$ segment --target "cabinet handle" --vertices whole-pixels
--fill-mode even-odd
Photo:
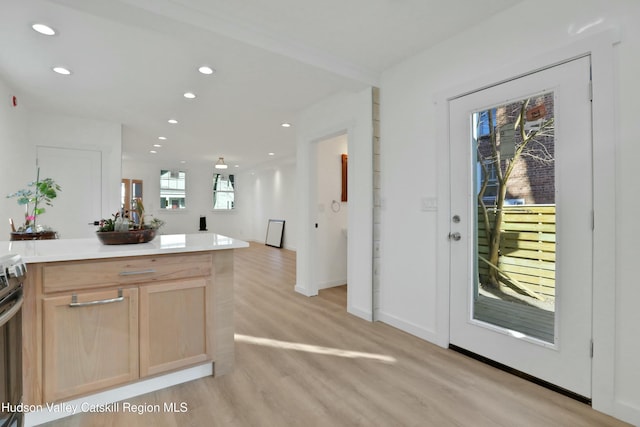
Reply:
[[[154,269],[146,269],[148,270],[128,271],[122,271],[118,274],[121,276],[127,276],[138,275],[154,273],[157,271]]]
[[[73,308],[89,306],[105,304],[120,302],[124,300],[123,293],[123,289],[118,289],[118,296],[115,298],[100,300],[85,302],[78,302],[76,293],[72,294],[72,300],[69,306]]]

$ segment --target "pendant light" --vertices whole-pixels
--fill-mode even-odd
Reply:
[[[227,169],[228,165],[226,163],[225,165],[224,159],[223,157],[219,157],[218,161],[215,164],[215,168],[218,169]]]

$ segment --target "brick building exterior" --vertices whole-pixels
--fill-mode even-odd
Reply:
[[[555,204],[555,181],[554,142],[553,128],[548,136],[541,136],[530,142],[521,156],[517,159],[512,173],[507,183],[507,204]],[[518,102],[494,108],[493,113],[497,136],[497,145],[499,150],[501,143],[500,130],[510,123],[514,123],[520,110],[522,103]],[[492,151],[486,112],[481,112],[478,129],[478,162],[482,159],[490,159]],[[547,113],[537,121],[531,120],[525,122],[526,127],[530,126],[535,128],[536,124],[554,117],[553,100],[553,92],[531,98],[527,111],[531,111],[542,104]],[[489,169],[489,184],[484,199],[488,206],[494,203],[497,189],[497,181],[495,177],[495,163],[486,162]],[[482,168],[478,165],[477,189],[479,190],[483,177]],[[519,134],[519,129],[515,129],[515,146],[519,147],[522,141]],[[503,172],[506,166],[506,160],[502,160],[501,165]]]

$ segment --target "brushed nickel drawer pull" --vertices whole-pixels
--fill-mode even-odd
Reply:
[[[100,300],[85,302],[78,302],[77,299],[78,299],[76,293],[72,294],[72,301],[68,306],[74,308],[81,307],[106,304],[124,301],[123,292],[122,288],[118,289],[118,290],[118,296],[115,298]]]
[[[157,271],[154,269],[145,269],[147,270],[129,271],[123,271],[118,274],[121,276],[127,276],[138,275],[154,273]]]

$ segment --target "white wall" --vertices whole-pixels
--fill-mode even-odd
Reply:
[[[143,180],[143,199],[146,213],[166,222],[159,232],[162,234],[182,234],[197,233],[199,229],[199,218],[204,215],[207,219],[207,228],[209,232],[228,235],[232,237],[241,238],[237,224],[239,220],[238,211],[227,212],[212,214],[213,199],[212,188],[212,182],[214,170],[213,164],[193,164],[167,163],[150,158],[149,161],[132,161],[128,159],[123,159],[122,178]],[[175,210],[168,210],[160,209],[160,172],[165,169],[186,171],[186,196],[185,209]],[[236,187],[240,188],[243,184],[242,180],[238,179]]]
[[[341,93],[320,102],[302,111],[296,119],[297,143],[297,189],[298,193],[297,216],[298,221],[297,238],[299,243],[297,253],[297,276],[296,291],[308,296],[317,295],[318,290],[314,279],[315,275],[313,269],[317,260],[314,234],[319,230],[314,227],[316,216],[316,179],[314,157],[314,146],[317,142],[346,132],[348,141],[349,163],[348,177],[349,187],[348,238],[348,281],[347,309],[349,313],[371,321],[373,315],[372,310],[373,188],[372,179],[373,171],[372,126],[372,89],[368,88],[358,93]]]
[[[640,73],[640,27],[636,24],[640,18],[640,4],[632,0],[568,0],[561,2],[543,0],[535,2],[524,2],[465,32],[388,70],[383,74],[381,88],[381,140],[382,198],[380,319],[431,340],[447,334],[448,325],[438,315],[449,308],[439,306],[438,270],[447,267],[437,265],[438,247],[448,230],[438,229],[438,213],[420,211],[420,199],[434,196],[438,201],[438,210],[447,209],[438,190],[446,187],[445,177],[438,176],[440,154],[446,151],[446,140],[438,140],[438,113],[435,101],[443,90],[461,86],[506,65],[525,61],[608,28],[619,28],[621,42],[614,47],[615,87],[614,95],[615,127],[619,133],[610,135],[610,150],[616,150],[615,184],[615,198],[616,225],[615,242],[606,248],[597,248],[615,254],[617,276],[610,276],[611,283],[596,283],[599,287],[608,286],[610,294],[615,295],[615,312],[597,313],[594,325],[615,317],[615,343],[612,349],[602,349],[614,356],[615,378],[597,378],[609,374],[594,370],[594,384],[605,381],[615,385],[606,397],[594,396],[594,407],[636,424],[640,424],[640,369],[636,366],[640,356],[640,341],[638,337],[640,289],[637,285],[637,270],[634,266],[640,256],[635,240],[640,234],[640,223],[637,219],[640,203],[637,193],[637,160],[640,156],[640,146],[637,142],[640,126],[637,116],[637,101],[640,89],[637,77]]]
[[[295,250],[295,165],[291,159],[275,161],[250,171],[228,170],[236,175],[236,209],[229,212],[213,211],[212,179],[214,171],[213,164],[166,164],[152,159],[147,162],[124,160],[122,178],[139,179],[143,180],[143,199],[147,213],[165,221],[165,225],[161,230],[162,234],[198,233],[200,216],[206,216],[208,232],[220,234],[244,240],[264,242],[268,219],[285,219],[284,247]],[[159,179],[161,169],[179,169],[187,172],[186,183],[187,189],[186,210],[161,210],[159,203],[160,198]]]
[[[119,204],[122,145],[122,128],[120,124],[106,121],[62,115],[48,112],[30,111],[28,121],[28,134],[30,144],[37,150],[37,146],[74,149],[75,150],[90,150],[100,153],[100,177],[96,184],[101,187],[101,194],[102,200],[96,204],[97,210],[102,210],[103,216],[117,209]],[[68,198],[72,196],[63,186],[62,190],[51,211],[55,210],[54,223],[47,223],[61,232],[59,238],[72,237],[84,237],[94,232],[87,225],[90,221],[100,219],[91,217],[82,219],[82,223],[78,224],[78,219],[71,217],[66,221],[67,216],[61,214],[60,210],[56,208],[61,204],[59,200],[65,198],[64,206],[72,207],[77,203],[82,203],[82,196],[73,195],[79,199],[74,202]],[[63,230],[75,230],[65,232]]]
[[[294,159],[286,159],[282,161],[271,162],[246,174],[247,192],[241,196],[248,207],[243,216],[243,223],[251,232],[249,240],[264,243],[269,219],[281,219],[285,221],[283,240],[283,247],[292,250],[297,250],[297,216],[296,212],[297,198],[296,166]]]
[[[293,159],[283,159],[271,162],[255,170],[237,173],[237,210],[233,212],[213,212],[211,183],[213,170],[211,165],[195,165],[165,164],[153,161],[145,162],[122,160],[121,139],[121,124],[28,110],[18,99],[18,107],[12,107],[11,98],[15,93],[0,79],[0,157],[3,161],[3,166],[0,170],[0,197],[16,191],[35,179],[36,167],[36,145],[98,150],[102,153],[103,217],[108,217],[120,208],[120,181],[121,177],[143,179],[145,206],[148,212],[166,221],[161,233],[193,233],[198,231],[200,214],[206,216],[209,231],[247,240],[264,242],[268,218],[274,218],[286,220],[284,242],[286,248],[295,250],[296,167]],[[181,168],[187,171],[188,209],[184,212],[168,212],[159,210],[159,176],[161,168]],[[18,224],[24,214],[24,208],[17,205],[14,199],[5,199],[0,205],[0,218],[4,218],[6,234],[0,230],[0,240],[9,240],[8,218],[14,218]]]
[[[0,173],[0,195],[5,195],[26,187],[27,183],[36,179],[36,146],[43,146],[99,150],[102,154],[102,205],[107,208],[117,206],[119,190],[117,185],[120,174],[121,140],[120,124],[34,111],[27,108],[18,100],[18,107],[12,107],[12,96],[16,93],[0,80],[0,157],[4,161]],[[18,206],[15,199],[7,199],[0,204],[0,217],[5,221],[7,234],[0,232],[0,240],[9,239],[8,218],[13,218],[17,225],[21,223],[24,213],[24,207]]]
[[[348,144],[346,134],[337,137],[316,142],[316,150],[317,198],[316,197],[318,231],[315,235],[317,248],[317,255],[315,265],[315,279],[318,289],[322,289],[347,284],[347,246],[348,202],[341,202],[342,176],[342,169],[341,154],[347,154]]]
[[[12,97],[15,93],[0,79],[0,159],[2,159],[2,167],[0,167],[0,240],[9,240],[9,229],[8,219],[12,217],[17,224],[21,222],[24,215],[24,207],[19,207],[14,199],[5,199],[6,195],[25,187],[26,183],[34,180],[36,171],[35,158],[35,148],[29,142],[27,131],[28,112],[18,98],[18,106],[13,108]]]

